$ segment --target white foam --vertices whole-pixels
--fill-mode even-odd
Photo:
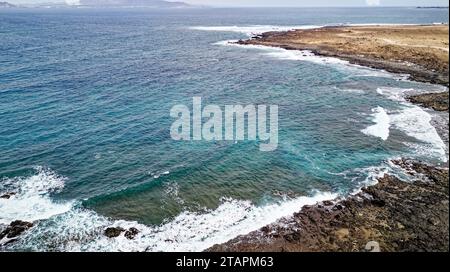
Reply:
[[[212,210],[204,209],[199,212],[185,211],[174,218],[158,226],[147,226],[135,222],[120,220],[116,221],[100,215],[91,210],[82,208],[80,204],[74,201],[56,202],[49,197],[52,192],[59,192],[63,187],[66,179],[49,170],[39,167],[35,175],[10,179],[4,179],[1,184],[0,191],[17,193],[9,199],[0,199],[0,224],[7,224],[17,219],[34,222],[35,226],[23,234],[18,241],[9,245],[10,249],[44,251],[201,251],[217,243],[225,242],[239,235],[253,231],[284,217],[289,216],[298,211],[305,205],[311,205],[323,200],[334,199],[337,195],[329,193],[317,193],[310,197],[306,196],[261,206],[257,206],[248,201],[224,199],[217,209]],[[102,234],[106,227],[119,226],[124,228],[137,227],[141,232],[131,241],[123,236],[115,238],[108,238]],[[165,193],[178,198],[178,189],[177,184],[169,184]]]
[[[405,74],[395,74],[382,70],[370,68],[355,64],[351,64],[347,61],[341,60],[337,58],[318,56],[309,51],[289,50],[265,46],[255,45],[243,45],[235,44],[236,40],[227,40],[217,42],[214,44],[225,46],[236,46],[270,51],[266,55],[285,60],[294,60],[307,61],[322,64],[333,64],[350,72],[352,77],[379,77],[392,78],[398,80],[405,80],[409,78],[409,75]],[[385,26],[389,25],[393,26],[406,24],[390,24],[375,23],[371,24],[339,24],[317,25],[285,26],[264,25],[246,26],[200,26],[190,27],[190,29],[204,31],[209,31],[232,32],[245,34],[249,37],[272,31],[287,31],[299,29],[316,29],[331,26]]]
[[[428,155],[439,158],[445,162],[448,160],[446,153],[446,146],[433,125],[431,123],[432,119],[431,115],[418,106],[404,104],[404,108],[389,116],[394,127],[402,131],[409,136],[414,138],[424,144],[409,143],[408,146],[415,148],[417,152],[423,155]]]
[[[445,163],[449,160],[446,154],[447,146],[440,137],[436,129],[432,124],[432,115],[420,107],[407,102],[405,98],[410,95],[433,92],[440,92],[448,89],[445,87],[439,87],[433,86],[434,89],[428,90],[407,89],[401,88],[385,87],[376,89],[378,93],[385,96],[391,100],[400,102],[401,108],[400,110],[393,111],[390,116],[392,125],[397,129],[403,131],[405,134],[418,140],[419,143],[406,142],[405,144],[415,150],[417,154],[432,157],[436,157]]]
[[[345,89],[335,88],[342,92],[346,93],[357,94],[365,94],[365,91],[360,89],[359,89],[343,88]]]
[[[391,121],[389,116],[384,108],[380,107],[379,107],[372,109],[373,114],[372,115],[372,120],[375,124],[366,128],[361,131],[362,132],[367,135],[378,137],[385,141],[388,139],[390,131],[390,125]]]
[[[193,26],[189,29],[203,31],[226,32],[231,32],[245,34],[249,36],[259,35],[266,32],[279,32],[295,30],[317,29],[319,28],[337,26],[394,26],[409,25],[413,26],[418,24],[388,24],[382,23],[360,24],[346,24],[336,23],[338,24],[314,25],[301,25],[293,26],[259,25],[255,25],[239,26],[235,25],[231,26]]]
[[[308,61],[323,64],[337,64],[348,65],[349,62],[335,58],[318,56],[310,51],[306,50],[287,50],[282,48],[274,47],[259,45],[248,45],[236,44],[237,40],[226,40],[224,41],[216,42],[215,45],[227,46],[238,47],[245,49],[253,49],[261,51],[262,54],[266,56],[282,60]]]
[[[311,25],[289,26],[285,26],[263,25],[251,25],[249,26],[198,26],[190,27],[190,29],[195,30],[204,31],[227,32],[232,32],[244,34],[248,36],[252,36],[261,34],[266,32],[279,31],[279,32],[284,31],[288,31],[296,29],[312,29],[324,27],[317,25]]]
[[[362,188],[375,185],[377,184],[379,179],[383,177],[387,174],[391,174],[390,172],[390,168],[383,164],[380,166],[373,166],[365,168],[359,168],[352,170],[354,171],[366,175],[366,178],[362,181],[358,183],[358,185],[355,190],[354,190],[349,194],[351,195],[355,195],[361,192],[362,192]]]
[[[342,172],[341,174],[348,177],[348,174],[355,173],[360,173],[355,177],[351,180],[356,183],[356,189],[351,192],[350,195],[355,195],[361,192],[363,188],[376,185],[380,181],[378,180],[386,175],[393,176],[403,181],[409,182],[413,182],[419,179],[424,180],[428,179],[425,175],[412,171],[403,168],[394,162],[402,159],[402,157],[393,157],[383,162],[378,166],[372,166],[364,168],[358,168]],[[360,181],[360,175],[367,176],[364,180]]]
[[[33,221],[50,218],[52,216],[66,212],[72,208],[72,202],[56,203],[50,197],[51,192],[57,192],[63,188],[65,179],[48,170],[40,167],[36,168],[37,174],[26,178],[24,177],[2,180],[0,190],[3,193],[12,192],[16,193],[9,199],[4,199],[0,198],[0,224],[8,224],[12,221],[17,220]]]
[[[236,44],[237,40],[225,40],[214,43],[214,45],[237,47],[244,49],[251,49],[260,51],[263,56],[269,57],[281,60],[294,61],[301,61],[310,62],[323,65],[330,65],[337,69],[346,73],[353,77],[380,77],[398,79],[396,80],[404,79],[408,75],[403,75],[393,74],[383,70],[378,70],[350,63],[347,61],[332,57],[326,57],[317,55],[307,50],[287,50],[282,48],[259,45],[248,45]]]
[[[376,89],[378,94],[385,96],[391,100],[396,101],[402,102],[406,101],[405,98],[408,94],[410,94],[416,90],[412,89],[398,88],[390,87],[381,87]]]
[[[201,251],[215,244],[225,242],[237,236],[256,230],[281,218],[289,216],[298,211],[305,205],[311,205],[324,200],[333,199],[338,195],[327,193],[318,193],[312,197],[300,197],[295,199],[258,207],[247,201],[224,199],[222,204],[216,210],[205,210],[201,212],[183,212],[172,220],[159,226],[152,227],[128,221],[112,221],[89,210],[75,208],[63,214],[41,223],[26,234],[13,246],[30,248],[39,251],[53,250],[64,251]],[[132,241],[122,236],[115,238],[108,238],[102,234],[104,229],[111,226],[119,226],[125,228],[136,227],[141,231]]]
[[[448,88],[444,86],[437,85],[433,85],[431,86],[427,86],[426,89],[414,88],[405,88],[387,87],[383,87],[377,88],[377,93],[386,97],[390,99],[391,100],[401,102],[407,102],[406,97],[413,95],[428,93],[438,93],[446,91],[448,91]]]
[[[313,53],[310,51],[291,50],[287,50],[279,48],[280,49],[274,50],[271,52],[267,53],[267,55],[278,59],[285,60],[292,60],[307,61],[316,63],[321,64],[337,64],[346,65],[350,64],[346,61],[335,58],[318,56]]]

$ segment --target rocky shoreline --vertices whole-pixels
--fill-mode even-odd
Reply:
[[[375,251],[397,252],[402,251],[414,252],[419,251],[449,251],[449,185],[448,168],[437,167],[411,160],[400,159],[392,161],[392,166],[401,169],[409,180],[402,180],[390,174],[378,179],[378,184],[361,189],[361,192],[346,198],[324,201],[312,206],[305,206],[297,213],[290,217],[284,218],[249,234],[237,237],[223,244],[215,245],[205,251],[212,252],[345,252],[356,251],[360,252]],[[33,227],[34,223],[16,220],[0,232],[0,251],[6,246],[20,239],[21,235]],[[122,236],[132,241],[140,231],[133,227],[127,229],[112,226],[104,229],[103,235],[113,239]]]
[[[449,190],[448,163],[442,168],[411,160],[399,159],[391,163],[403,171],[409,180],[403,180],[390,174],[378,179],[378,184],[364,188],[357,194],[347,197],[319,203],[313,206],[305,206],[297,213],[290,217],[282,219],[249,234],[237,237],[225,243],[213,246],[205,251],[214,252],[276,252],[281,251],[294,252],[379,251],[395,252],[402,251],[449,251]],[[364,46],[364,42],[352,36],[352,31],[374,31],[374,27],[367,28],[351,27],[332,27],[312,30],[300,30],[284,32],[269,32],[245,41],[241,40],[237,44],[246,45],[259,45],[279,47],[289,50],[308,50],[318,55],[343,59],[351,63],[403,74],[409,74],[412,80],[448,86],[448,50],[446,63],[437,56],[427,57],[416,51],[422,57],[415,59],[403,55],[397,44],[391,42],[387,45],[376,45],[372,49],[385,53],[388,49],[389,58],[382,57],[377,53],[370,54],[357,50]],[[449,94],[448,92],[413,95],[406,98],[409,102],[441,112],[448,112]],[[0,248],[15,242],[25,232],[34,227],[34,223],[17,220],[11,223],[0,232]],[[130,240],[134,240],[140,231],[134,227],[127,229],[112,226],[104,229],[103,235],[112,239],[123,236]],[[444,126],[445,132],[437,128],[448,147],[448,117]],[[2,199],[14,198],[14,191],[0,195]],[[322,36],[328,39],[323,43],[319,42]],[[418,47],[413,50],[419,50],[425,47]],[[353,44],[360,45],[354,48]]]
[[[283,219],[259,230],[236,238],[226,243],[211,247],[206,251],[217,252],[289,252],[383,251],[387,252],[412,251],[449,251],[449,197],[448,168],[440,168],[409,160],[398,160],[393,162],[397,166],[403,169],[414,181],[404,181],[392,175],[386,175],[378,180],[376,185],[365,188],[359,193],[349,198],[323,202],[313,206],[307,206],[291,217]]]
[[[433,93],[416,95],[408,97],[407,100],[412,103],[417,104],[423,107],[431,108],[436,111],[449,111],[449,92],[444,92],[440,93]]]
[[[281,32],[267,32],[247,40],[239,40],[236,44],[245,45],[259,45],[283,48],[287,50],[307,50],[319,56],[339,58],[358,65],[385,70],[389,72],[409,75],[411,80],[447,86],[449,85],[448,60],[448,25],[439,26],[429,25],[422,26],[375,26],[365,27],[361,26],[345,27],[328,27],[304,30],[296,30]]]
[[[7,245],[16,241],[20,235],[26,231],[34,226],[34,224],[33,223],[20,220],[16,220],[12,222],[1,232],[0,233],[0,251],[3,246]]]
[[[267,32],[247,40],[239,40],[236,44],[245,45],[259,45],[282,48],[288,50],[307,50],[319,56],[338,58],[349,62],[349,63],[387,71],[393,73],[409,75],[409,79],[414,81],[449,86],[448,57],[448,25],[425,25],[421,26],[401,26],[339,27],[327,27],[316,29],[287,31],[283,32]],[[410,97],[409,102],[440,111],[448,111],[448,91],[437,94],[423,94]]]
[[[298,213],[255,231],[206,250],[212,252],[289,252],[384,251],[389,252],[410,251],[449,251],[449,190],[448,163],[442,168],[410,160],[401,159],[391,162],[408,176],[408,180],[402,180],[390,174],[378,179],[378,184],[364,188],[357,194],[347,198],[321,202],[316,205],[303,207]],[[265,33],[248,40],[241,40],[236,43],[243,45],[259,45],[283,48],[287,50],[307,50],[319,56],[339,58],[355,64],[402,74],[409,74],[411,80],[448,86],[448,26],[436,26],[390,27],[329,27],[320,29]],[[448,91],[440,93],[423,94],[406,97],[409,102],[441,112],[448,111]],[[408,34],[421,33],[423,39],[429,30],[436,31],[435,36],[429,38],[438,45],[415,43],[399,33],[403,31]],[[443,32],[447,34],[447,40],[439,41]],[[442,43],[447,47],[446,53],[441,49]],[[420,57],[410,56],[411,51]],[[401,41],[412,42],[410,46]],[[430,55],[430,48],[435,51]],[[384,44],[380,41],[390,41]]]

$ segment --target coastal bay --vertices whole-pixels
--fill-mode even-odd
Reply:
[[[421,81],[418,73],[406,80],[406,71],[373,66],[309,52],[266,46],[245,45],[244,39],[262,40],[268,33],[281,34],[291,28],[325,32],[326,26],[345,24],[369,28],[378,23],[429,29],[448,27],[434,22],[448,22],[447,10],[404,8],[338,8],[284,9],[235,9],[232,15],[225,9],[185,10],[102,10],[98,9],[29,10],[25,18],[15,10],[1,11],[0,21],[5,31],[0,45],[3,50],[0,96],[2,103],[0,123],[0,251],[169,251],[240,250],[232,241],[241,241],[242,250],[265,251],[445,251],[448,244],[448,196],[446,184],[448,162],[448,90],[445,81],[439,84],[439,61],[432,60],[412,65],[428,78]],[[273,152],[261,152],[256,141],[176,141],[172,139],[170,109],[176,105],[190,105],[194,97],[201,97],[204,105],[279,105],[279,144]],[[445,35],[430,36],[424,32],[423,44],[445,49]],[[405,38],[398,43],[415,45]],[[422,35],[410,34],[418,40]]]
[[[211,247],[206,251],[247,251],[251,252],[282,251],[308,252],[313,251],[392,251],[448,251],[449,246],[448,223],[449,208],[448,162],[443,168],[412,160],[398,159],[389,162],[403,173],[402,177],[388,174],[378,178],[376,184],[362,188],[361,191],[346,198],[339,198],[332,201],[324,201],[312,206],[305,206],[298,213],[246,235],[240,236],[225,243]],[[354,64],[385,70],[394,73],[408,74],[411,80],[448,86],[448,25],[406,26],[377,26],[329,27],[305,30],[296,30],[281,32],[267,32],[247,40],[237,41],[242,45],[258,45],[282,48],[288,50],[307,50],[317,55],[342,59]],[[448,112],[448,90],[445,92],[414,95],[406,97],[407,101],[438,112]],[[444,141],[448,150],[448,138]]]

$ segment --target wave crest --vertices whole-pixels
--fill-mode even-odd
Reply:
[[[66,179],[49,170],[42,167],[35,167],[36,174],[29,177],[24,177],[10,178],[2,180],[0,190],[0,195],[6,193],[15,193],[8,199],[4,199],[0,198],[0,224],[8,224],[12,221],[16,220],[33,221],[50,218],[52,216],[66,212],[72,208],[73,202],[56,202],[49,197],[53,193],[59,192],[64,186]]]

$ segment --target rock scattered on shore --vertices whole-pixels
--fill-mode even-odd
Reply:
[[[19,220],[18,220],[11,222],[9,226],[3,231],[0,234],[0,240],[2,240],[7,237],[8,241],[9,242],[13,241],[10,239],[13,239],[17,237],[27,230],[33,227],[33,223],[28,222]]]
[[[306,206],[299,212],[290,217],[243,236],[238,237],[226,243],[214,246],[206,251],[233,252],[265,252],[270,251],[313,252],[324,251],[328,252],[343,251],[386,251],[390,252],[409,251],[449,251],[449,200],[448,169],[440,168],[409,160],[398,160],[393,163],[413,174],[415,182],[406,182],[388,174],[379,179],[378,184],[364,189],[358,194],[334,203],[328,202],[310,206]]]
[[[110,227],[105,229],[104,234],[106,236],[109,238],[113,238],[117,237],[121,235],[121,233],[125,231],[126,230],[120,227]]]
[[[416,95],[408,97],[408,100],[412,103],[420,105],[424,107],[431,108],[437,111],[448,111],[449,109],[449,92],[447,91],[448,92],[437,93],[433,93]]]
[[[0,198],[5,199],[9,199],[17,193],[12,192],[8,192],[8,193],[1,195]]]
[[[133,227],[131,228],[125,232],[124,236],[128,239],[130,239],[131,240],[135,238],[135,237],[139,232],[139,230]]]
[[[139,232],[139,230],[133,227],[132,227],[127,230],[121,227],[110,227],[105,229],[104,234],[106,236],[109,238],[114,238],[118,237],[124,232],[125,232],[124,236],[128,239],[133,240]]]

